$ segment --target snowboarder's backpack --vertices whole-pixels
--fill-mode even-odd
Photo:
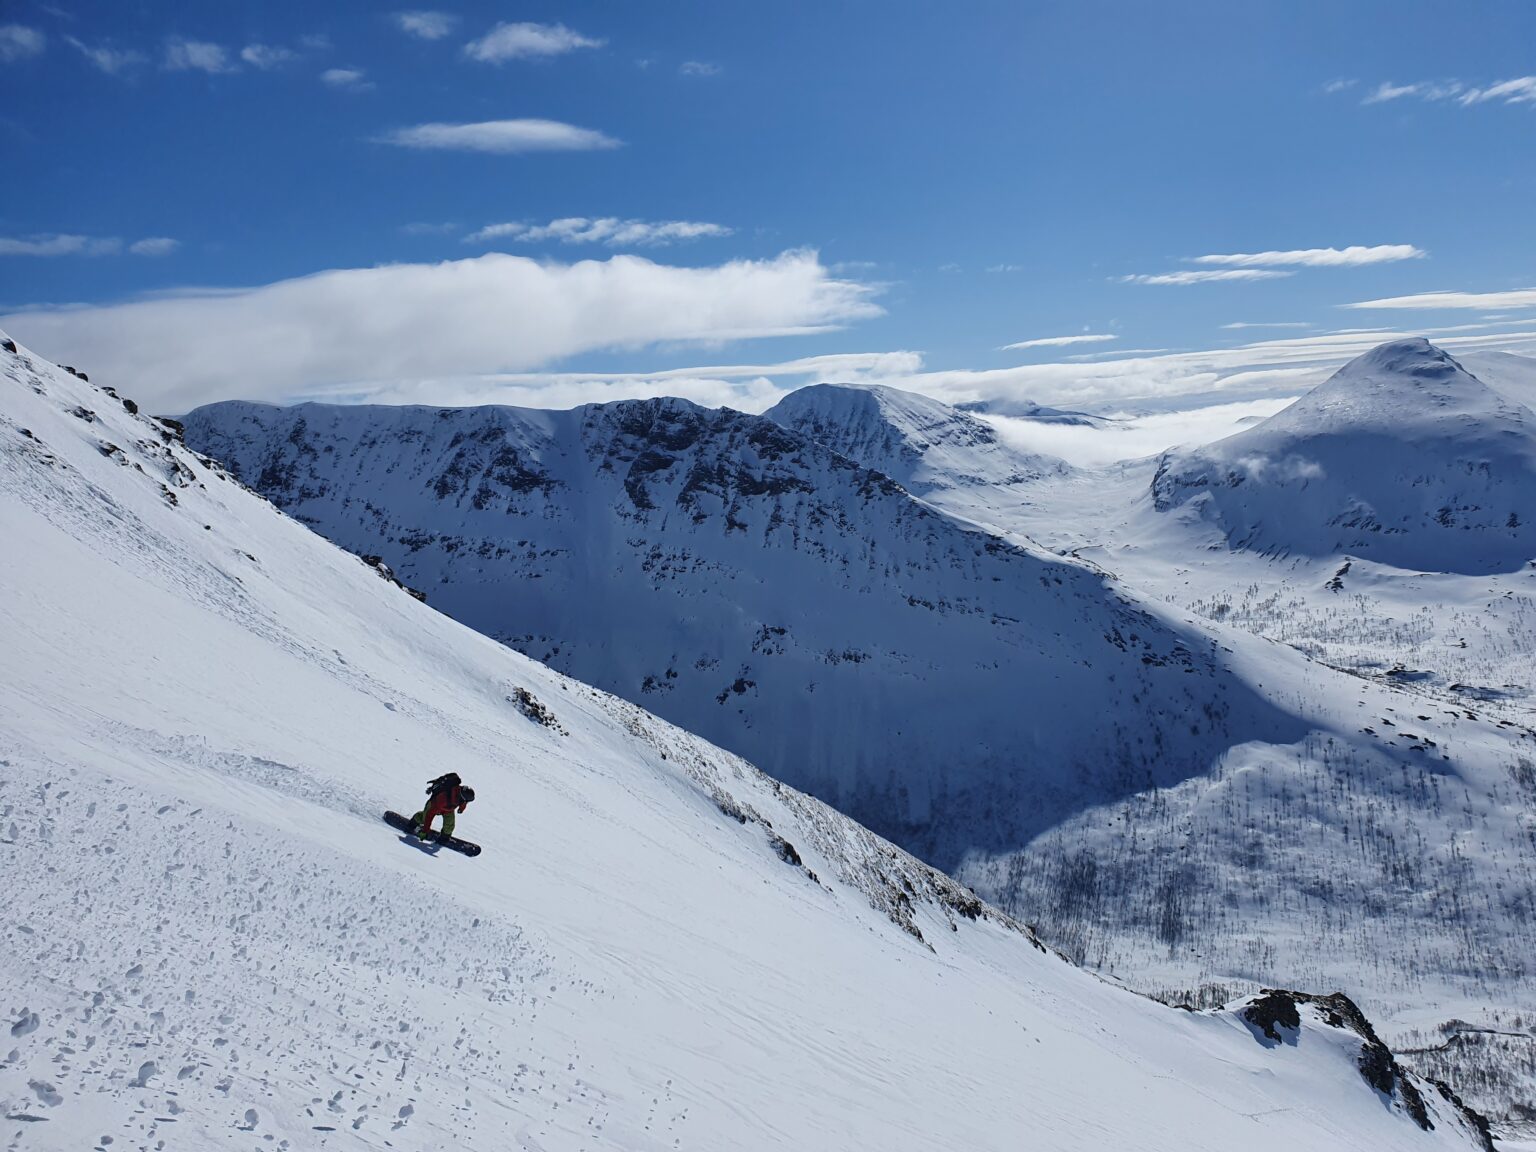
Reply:
[[[427,782],[426,792],[430,797],[458,788],[461,784],[460,778],[456,772],[451,772]]]

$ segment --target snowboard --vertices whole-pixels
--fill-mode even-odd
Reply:
[[[471,857],[479,855],[483,849],[477,844],[454,837],[443,836],[440,832],[433,830],[420,839],[433,842]],[[411,819],[393,811],[386,811],[383,818],[387,823],[403,832],[414,835]]]

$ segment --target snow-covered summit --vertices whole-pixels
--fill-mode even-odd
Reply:
[[[1359,357],[1290,406],[1254,427],[1199,449],[1166,453],[1152,482],[1156,507],[1165,512],[1187,505],[1218,526],[1233,547],[1311,555],[1355,554],[1399,567],[1425,571],[1509,571],[1536,555],[1536,414],[1482,383],[1442,350],[1423,339],[1388,342]]]
[[[918,496],[936,489],[1017,485],[1068,472],[1069,466],[1058,458],[1021,452],[1005,444],[990,425],[970,414],[923,395],[881,385],[816,384],[791,392],[765,415],[866,466],[886,473]]]

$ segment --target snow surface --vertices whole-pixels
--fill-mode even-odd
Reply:
[[[6,863],[0,950],[11,1036],[0,1069],[7,1147],[767,1148],[771,1147],[1265,1149],[1477,1147],[1476,1135],[1440,1092],[1426,1087],[1432,1132],[1357,1074],[1360,1038],[1310,1010],[1275,1042],[1231,1011],[1180,1013],[1079,971],[947,880],[828,809],[635,707],[554,673],[448,620],[249,493],[159,425],[23,350],[1,352],[0,467],[0,850]],[[458,768],[480,793],[459,827],[487,848],[475,861],[413,845],[377,819],[384,806],[408,807],[426,775]]]

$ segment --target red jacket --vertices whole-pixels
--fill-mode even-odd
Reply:
[[[458,813],[463,814],[468,804],[462,797],[462,785],[450,785],[432,794],[429,798],[425,812],[427,816],[442,815],[456,808]]]

